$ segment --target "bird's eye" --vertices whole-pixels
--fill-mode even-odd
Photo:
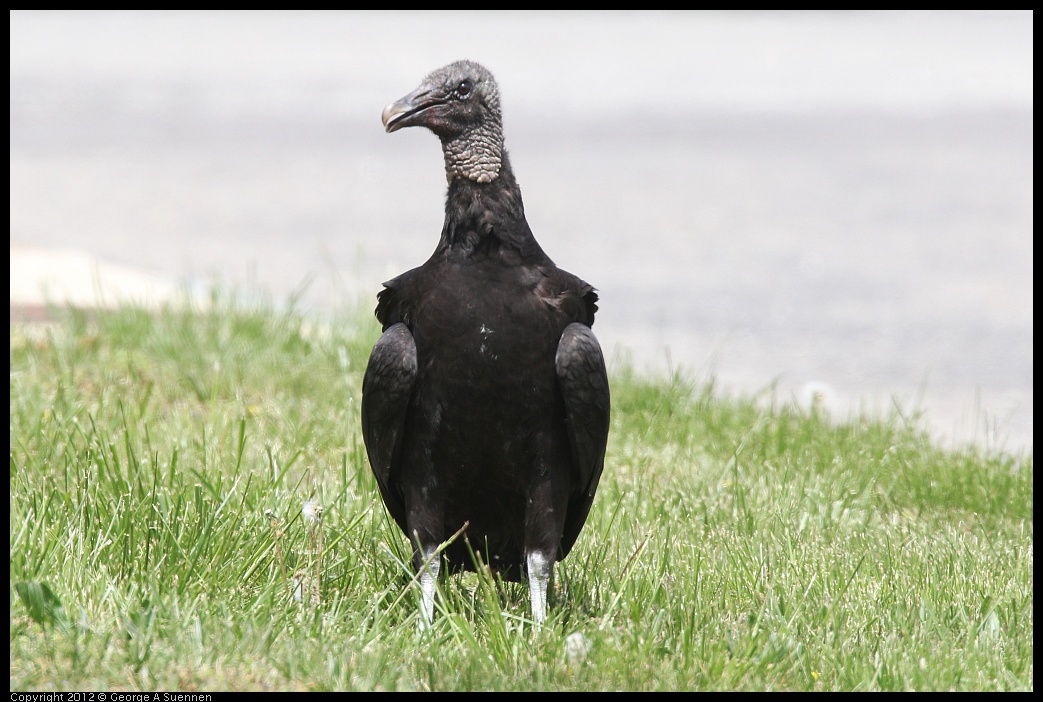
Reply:
[[[473,86],[471,80],[463,80],[459,85],[456,90],[457,94],[461,97],[467,97],[471,93]]]

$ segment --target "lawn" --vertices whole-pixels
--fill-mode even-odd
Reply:
[[[723,397],[708,380],[643,375],[620,363],[611,368],[613,415],[605,472],[587,525],[571,555],[560,564],[548,622],[537,631],[529,620],[527,587],[472,574],[443,581],[433,627],[420,631],[408,545],[380,503],[359,432],[361,375],[379,328],[365,311],[318,319],[215,299],[207,311],[122,309],[93,315],[63,311],[49,328],[12,326],[10,382],[10,676],[16,691],[437,690],[1033,690],[1033,457],[974,448],[944,449],[933,443],[916,417],[853,417],[840,421],[774,397],[771,387],[756,397]]]

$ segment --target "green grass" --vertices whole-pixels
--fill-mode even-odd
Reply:
[[[12,327],[10,390],[10,669],[12,690],[1031,690],[1033,686],[1033,457],[970,449],[942,450],[914,423],[899,417],[836,422],[771,398],[720,398],[710,384],[612,369],[613,419],[605,472],[587,525],[570,557],[559,565],[550,618],[542,630],[532,630],[526,588],[471,574],[444,581],[434,626],[420,633],[406,543],[380,504],[359,433],[360,378],[378,329],[366,314],[347,315],[313,328],[300,316],[218,303],[212,312],[119,310],[90,318],[71,312],[45,334]],[[308,523],[301,510],[310,499],[322,506],[321,520]],[[584,644],[571,655],[567,637],[578,633]]]

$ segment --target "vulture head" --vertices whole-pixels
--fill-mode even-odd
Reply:
[[[385,107],[381,116],[387,133],[406,127],[419,126],[427,128],[439,137],[442,142],[448,181],[461,177],[480,183],[491,183],[500,173],[503,157],[503,138],[499,91],[493,75],[480,64],[466,60],[452,63],[430,73],[415,90]]]

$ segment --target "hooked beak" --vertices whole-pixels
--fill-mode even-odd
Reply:
[[[424,124],[423,115],[431,108],[444,104],[444,101],[427,88],[422,87],[393,102],[385,107],[382,113],[382,121],[388,134],[401,128]]]

